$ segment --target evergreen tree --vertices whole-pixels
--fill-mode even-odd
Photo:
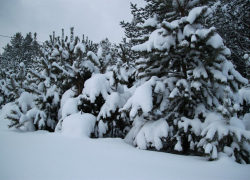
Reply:
[[[30,33],[28,33],[24,39],[21,33],[17,33],[11,38],[10,43],[11,44],[8,44],[3,48],[4,50],[2,58],[3,58],[3,61],[1,61],[1,64],[6,66],[9,68],[13,69],[15,73],[18,70],[19,66],[20,63],[23,62],[27,69],[28,68],[31,66],[32,60],[34,58],[38,55],[40,47],[40,46],[36,40],[36,33],[34,34],[34,38],[32,38],[32,34]]]
[[[148,41],[133,47],[132,50],[138,52],[140,58],[136,60],[137,68],[138,87],[132,96],[120,111],[129,112],[130,117],[134,122],[128,137],[134,139],[134,144],[143,149],[155,147],[157,149],[163,148],[169,152],[182,153],[187,154],[191,153],[200,154],[207,152],[202,151],[200,147],[204,144],[201,136],[207,135],[206,126],[211,123],[210,118],[206,113],[215,111],[223,102],[224,96],[223,90],[226,85],[230,87],[228,92],[233,100],[231,106],[224,104],[227,109],[237,110],[238,108],[236,95],[239,88],[248,82],[234,68],[233,64],[226,59],[230,56],[230,51],[223,43],[222,38],[218,35],[213,27],[208,29],[202,27],[202,23],[210,14],[211,10],[206,6],[193,8],[186,17],[170,22],[164,21],[157,25],[159,28],[152,32]],[[150,132],[159,133],[159,139],[152,139]],[[215,146],[212,156],[217,158],[215,152],[224,150]],[[242,157],[243,153],[235,158],[239,162],[243,158],[246,163],[249,162]],[[167,127],[163,130],[159,130],[158,124]],[[144,102],[140,102],[141,93],[144,97]],[[228,144],[221,142],[220,146],[227,146]],[[242,136],[247,137],[243,129]],[[239,144],[238,140],[233,142]],[[198,126],[203,126],[200,130]],[[230,124],[230,127],[234,125]]]
[[[61,42],[58,40],[54,48],[55,55],[58,57],[57,61],[52,64],[53,68],[60,73],[61,73],[61,79],[57,82],[59,83],[63,83],[59,86],[63,89],[63,93],[70,88],[74,86],[77,91],[77,95],[81,94],[81,92],[83,88],[84,82],[91,76],[92,72],[96,71],[93,64],[90,62],[87,56],[87,52],[92,50],[93,51],[97,50],[96,49],[96,44],[93,44],[92,41],[88,40],[88,38],[84,39],[84,35],[83,34],[83,38],[81,43],[80,40],[77,36],[73,42],[67,42],[67,36],[65,40],[64,38],[64,32],[63,30]],[[72,36],[71,39],[73,38]]]
[[[18,66],[22,61],[22,57],[23,53],[22,54],[23,49],[22,44],[23,46],[23,35],[22,37],[21,33],[16,33],[11,39],[10,41],[12,48],[11,56],[12,64],[14,68],[15,71]]]
[[[11,54],[12,46],[9,45],[9,43],[3,48],[4,50],[4,52],[3,52],[1,61],[1,65],[5,67],[12,67],[11,64]]]
[[[52,68],[52,64],[55,59],[54,54],[51,52],[53,43],[52,41],[48,42],[48,40],[44,45],[42,49],[42,53],[41,57],[36,57],[32,65],[34,68],[30,67],[27,76],[27,81],[23,81],[21,84],[22,92],[25,91],[31,93],[32,99],[30,109],[25,108],[25,110],[21,109],[23,102],[16,102],[17,106],[14,106],[12,112],[7,118],[11,120],[11,121],[15,123],[11,123],[10,127],[20,127],[24,125],[29,127],[28,130],[43,129],[52,130],[55,128],[55,124],[57,120],[57,113],[59,108],[60,88],[56,87],[57,78],[58,74],[54,73]],[[24,71],[20,71],[16,76],[20,79],[25,79],[26,77]],[[13,84],[15,78],[11,78],[11,84]],[[22,67],[24,67],[24,63],[21,63]],[[19,99],[22,99],[22,95]],[[27,94],[23,97],[28,96]],[[20,91],[20,88],[17,89]],[[28,99],[25,100],[28,101]]]

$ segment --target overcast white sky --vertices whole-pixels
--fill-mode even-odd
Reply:
[[[112,43],[119,43],[124,35],[124,30],[120,27],[119,22],[123,20],[131,22],[132,17],[130,7],[130,2],[136,4],[140,7],[142,7],[146,4],[144,0],[0,0],[0,35],[12,36],[17,32],[21,32],[24,38],[28,32],[37,32],[38,36],[38,41],[44,41],[49,39],[49,35],[55,30],[56,36],[61,36],[61,29],[63,28],[65,32],[69,37],[70,27],[74,27],[74,31],[76,36],[82,37],[83,33],[96,43],[107,37]],[[0,53],[4,52],[2,48],[9,42],[9,38],[0,37]]]

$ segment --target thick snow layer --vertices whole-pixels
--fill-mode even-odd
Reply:
[[[239,90],[240,98],[240,103],[243,104],[243,101],[246,101],[247,104],[250,104],[250,88],[243,88]]]
[[[197,118],[193,119],[189,119],[185,117],[182,117],[180,122],[179,120],[178,124],[179,128],[184,128],[184,131],[187,132],[188,128],[198,136],[200,135],[205,136],[206,136],[206,139],[213,139],[216,133],[217,134],[219,140],[230,133],[231,133],[235,134],[239,141],[240,141],[243,135],[246,138],[250,138],[250,132],[245,130],[246,129],[245,124],[247,124],[243,121],[235,117],[231,117],[229,121],[229,125],[225,124],[224,119],[220,114],[216,113],[207,113],[206,116],[205,122],[203,123]],[[200,142],[201,146],[203,145],[202,140]]]
[[[145,27],[150,27],[148,26],[152,27],[156,27],[158,23],[156,19],[156,17],[152,18],[147,19],[143,25]]]
[[[220,71],[215,69],[211,69],[211,71],[213,74],[214,78],[221,81],[222,82],[227,82],[227,77]]]
[[[92,58],[93,62],[98,65],[100,65],[99,58],[91,51],[90,50],[87,54],[88,57]]]
[[[119,110],[121,111],[125,110],[126,111],[130,109],[131,107],[130,113],[130,117],[134,118],[138,113],[138,110],[142,109],[143,115],[147,116],[150,111],[152,110],[153,106],[153,99],[152,95],[153,91],[156,93],[160,92],[164,92],[165,88],[165,86],[162,82],[158,81],[157,82],[157,77],[152,77],[151,79],[140,86],[136,89],[133,95],[127,102],[124,106],[124,107]],[[152,86],[156,86],[154,90]]]
[[[204,7],[197,7],[192,9],[189,13],[188,17],[185,19],[189,22],[191,23],[189,24],[193,24],[193,23],[196,19],[197,18],[200,16],[203,10],[207,9],[207,6],[202,6]]]
[[[62,108],[62,118],[64,118],[68,116],[76,113],[79,112],[78,109],[78,98],[69,98],[65,103],[63,107]]]
[[[162,23],[162,27],[164,27],[164,29],[171,30],[173,30],[179,27],[179,20],[175,20],[171,22],[170,23],[166,21],[163,21]]]
[[[13,107],[15,104],[12,102],[5,104],[1,110],[0,119],[4,119],[8,116],[7,115],[11,114],[11,111]]]
[[[212,27],[208,29],[206,29],[204,28],[196,30],[195,34],[202,39],[206,38],[208,34],[212,32],[213,31],[215,31],[215,29],[216,28]]]
[[[238,127],[226,125],[225,124],[223,121],[216,121],[210,124],[202,131],[201,135],[206,137],[206,139],[211,140],[214,138],[215,134],[219,135],[218,136],[218,138],[220,141],[223,137],[228,135],[229,133],[233,134],[237,137],[238,141],[241,141],[242,136],[248,139],[250,139],[250,132],[242,129]],[[241,126],[237,121],[237,126]],[[234,123],[236,122],[232,122]],[[232,124],[234,125],[236,124]]]
[[[154,147],[158,150],[159,150],[163,147],[162,143],[161,138],[166,137],[168,136],[169,126],[165,119],[159,119],[161,120],[153,121],[146,121],[140,129],[134,141],[134,145],[136,145],[141,149],[147,149],[148,146]]]
[[[104,104],[101,108],[100,113],[98,115],[97,119],[100,120],[100,118],[104,118],[104,119],[111,116],[111,112],[115,112],[117,109],[122,108],[127,101],[131,96],[132,95],[128,92],[124,93],[125,94],[120,94],[116,92],[114,92],[109,95],[108,95]]]
[[[224,45],[223,40],[220,35],[216,34],[210,38],[209,39],[206,43],[206,45],[210,45],[214,48],[217,48],[225,46]]]
[[[74,97],[76,95],[76,91],[72,90],[74,89],[70,89],[66,91],[62,96],[60,106],[62,108],[67,100],[70,98]]]
[[[61,119],[62,117],[62,109],[66,101],[70,98],[74,97],[76,94],[76,89],[74,92],[74,89],[70,89],[66,91],[62,96],[60,104],[60,108],[58,112],[58,119]]]
[[[85,53],[86,51],[86,49],[85,44],[81,43],[79,43],[75,46],[74,53],[77,53],[78,50],[82,51],[81,52],[81,53]]]
[[[245,130],[246,129],[244,124],[243,121],[235,117],[232,117],[230,120],[230,125],[236,127],[240,128]]]
[[[98,132],[99,138],[102,138],[105,133],[106,135],[107,129],[108,131],[108,127],[107,123],[104,123],[101,119],[98,124]]]
[[[199,77],[203,76],[203,78],[207,78],[208,76],[207,72],[206,71],[206,70],[203,65],[201,66],[196,67],[193,71],[194,78],[196,79],[197,78],[201,78]]]
[[[33,94],[27,92],[23,92],[17,100],[18,103],[21,108],[23,113],[26,113],[28,109],[29,109],[34,107],[34,101],[33,103],[34,98]]]
[[[161,28],[162,29],[158,29],[152,32],[150,36],[148,41],[142,44],[138,45],[132,47],[132,50],[137,51],[146,51],[151,52],[153,48],[154,49],[162,50],[166,49],[169,50],[171,46],[175,46],[175,38],[171,35],[165,29]]]
[[[98,67],[97,67],[89,60],[84,60],[83,62],[82,60],[81,66],[88,69],[90,72],[99,73],[99,71]]]
[[[111,89],[109,81],[107,79],[105,74],[96,74],[86,81],[85,82],[84,87],[85,87],[82,92],[82,94],[88,96],[90,99],[91,103],[93,103],[95,101],[96,97],[100,95],[101,94],[104,99],[106,99],[108,95],[112,92],[114,91]]]
[[[90,136],[92,132],[93,134],[96,121],[96,117],[91,114],[83,113],[82,115],[79,111],[79,113],[74,114],[67,117],[63,120],[62,125],[61,133],[64,135],[72,137],[90,137]]]
[[[184,127],[182,128],[184,128],[184,132],[187,132],[189,126],[191,126],[191,130],[198,136],[200,135],[202,127],[201,128],[202,124],[201,122],[198,118],[192,119],[193,120],[183,117],[182,116],[181,121],[178,122],[179,129],[180,128]]]
[[[137,179],[150,180],[154,179],[159,180],[184,180],[189,179],[198,180],[248,180],[250,176],[249,165],[243,165],[235,163],[225,154],[219,154],[220,158],[218,161],[208,162],[205,158],[192,156],[184,156],[158,152],[140,150],[124,142],[124,140],[117,138],[112,139],[108,138],[93,139],[85,138],[75,138],[63,136],[59,133],[49,133],[46,131],[39,131],[27,133],[14,129],[9,131],[7,127],[8,121],[0,118],[0,140],[1,144],[0,153],[0,180],[45,180],[58,179],[62,180],[77,179],[81,180],[94,179],[98,180]]]
[[[222,66],[222,72],[227,78],[233,80],[234,80],[234,79],[244,84],[248,84],[248,80],[246,78],[242,77],[240,73],[234,69],[234,66],[232,62],[228,61],[224,61],[224,62]],[[229,75],[229,74],[233,74],[232,75]],[[232,78],[232,76],[233,75],[233,79]],[[243,87],[242,89],[244,89]]]
[[[100,46],[97,51],[97,56],[99,59],[102,58],[103,50],[101,46]]]
[[[60,52],[55,48],[52,53],[51,56],[53,57],[61,55],[60,54]]]
[[[183,35],[189,37],[194,34],[196,30],[192,25],[188,24],[184,27],[183,34]]]

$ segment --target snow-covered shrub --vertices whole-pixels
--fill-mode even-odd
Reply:
[[[243,123],[240,119],[233,117],[230,120],[230,124],[225,124],[224,122],[224,118],[220,117],[217,114],[218,119],[211,123],[206,127],[205,127],[201,133],[202,138],[203,137],[197,145],[197,147],[203,147],[204,153],[209,155],[210,159],[217,159],[218,157],[218,152],[225,152],[228,156],[233,158],[236,161],[240,163],[250,163],[250,148],[249,150],[250,144],[249,146],[250,138],[250,132],[245,130],[245,127]],[[209,119],[206,120],[209,121]]]
[[[22,93],[22,92],[26,91],[24,89],[24,85],[25,87],[27,83],[26,78],[27,71],[26,73],[26,68],[23,62],[22,62],[19,64],[18,71],[17,73],[10,72],[12,71],[6,73],[5,80],[3,81],[5,81],[3,85],[3,89],[1,89],[5,91],[5,93],[8,92],[7,95],[10,96],[11,96],[16,99],[19,98]]]
[[[40,94],[38,94],[36,95],[34,100],[36,108],[38,109],[36,116],[35,122],[33,122],[38,124],[38,129],[46,129],[52,131],[53,131],[56,125],[58,114],[60,102],[60,92],[58,88],[55,85],[51,87],[47,87],[45,92]]]
[[[119,108],[123,107],[127,100],[131,95],[128,91],[124,93],[123,87],[120,84],[114,85],[113,73],[110,72],[105,74],[95,74],[89,79],[85,82],[84,87],[82,93],[78,98],[79,100],[78,105],[78,109],[83,112],[92,114],[97,117],[98,122],[96,126],[95,137],[124,137],[123,129],[129,124],[122,120],[119,111],[118,113]]]
[[[31,118],[37,129],[44,129],[52,131],[54,130],[57,120],[58,112],[60,103],[60,99],[62,91],[62,87],[60,83],[61,78],[61,74],[57,70],[53,68],[52,64],[58,60],[59,60],[57,51],[54,49],[55,45],[58,40],[53,37],[50,41],[46,41],[46,42],[41,49],[41,56],[34,59],[33,64],[32,63],[33,68],[30,68],[26,78],[27,82],[23,87],[26,91],[32,93],[34,96],[34,102],[35,106],[31,113]]]
[[[168,134],[173,134],[170,132],[173,128],[169,126],[168,121],[167,123],[167,118],[163,116],[162,110],[164,110],[167,103],[165,99],[168,91],[166,91],[166,86],[160,79],[156,77],[152,77],[151,79],[143,83],[134,90],[133,94],[128,100],[124,106],[119,110],[124,116],[128,115],[133,123],[132,128],[129,132],[125,138],[128,142],[132,143],[142,149],[152,148],[154,147],[158,150],[163,148],[162,140],[168,138]]]
[[[30,131],[34,131],[36,129],[34,121],[30,115],[31,111],[32,112],[35,107],[34,101],[34,97],[33,94],[27,92],[23,92],[19,98],[17,99],[13,105],[9,107],[9,111],[7,114],[6,119],[10,120],[10,124],[9,127],[15,127],[17,128],[24,127],[24,130]]]
[[[83,87],[84,81],[90,77],[92,73],[98,71],[96,67],[87,59],[87,50],[93,49],[90,41],[83,39],[80,44],[78,36],[74,40],[73,33],[73,28],[71,28],[71,38],[70,42],[67,42],[67,38],[64,40],[64,30],[62,35],[62,39],[56,38],[54,32],[52,37],[50,35],[50,41],[46,41],[41,49],[41,56],[36,58],[33,64],[33,68],[30,68],[27,78],[28,84],[23,88],[28,92],[32,92],[35,96],[34,100],[36,108],[37,109],[32,112],[35,113],[34,117],[34,123],[37,124],[37,129],[45,129],[53,131],[58,120],[61,119],[63,105],[60,106],[60,99],[63,93],[67,90],[71,88],[76,92],[74,96],[78,95],[81,91]]]
[[[69,115],[73,114],[78,112],[78,108],[77,103],[78,105],[78,100],[74,101],[77,98],[73,98],[76,96],[76,89],[72,88],[68,90],[62,95],[62,97],[60,101],[60,108],[58,112],[58,120],[59,120],[55,128],[55,132],[61,130],[62,126],[63,119]],[[70,100],[69,101],[69,102],[66,101]],[[73,105],[72,103],[73,100]]]

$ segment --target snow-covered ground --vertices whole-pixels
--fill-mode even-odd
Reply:
[[[138,179],[142,180],[149,179],[155,180],[162,179],[191,179],[189,180],[202,179],[221,179],[225,180],[234,179],[241,180],[250,178],[250,165],[244,165],[238,164],[232,161],[227,157],[221,157],[219,161],[209,162],[203,157],[184,156],[152,151],[140,150],[126,143],[121,139],[117,138],[113,139],[109,138],[94,139],[70,137],[57,133],[50,133],[45,131],[27,132],[23,132],[19,130],[10,130],[7,128],[8,120],[0,118],[0,180],[35,180],[39,179],[44,180],[52,179],[50,180],[99,179]]]

